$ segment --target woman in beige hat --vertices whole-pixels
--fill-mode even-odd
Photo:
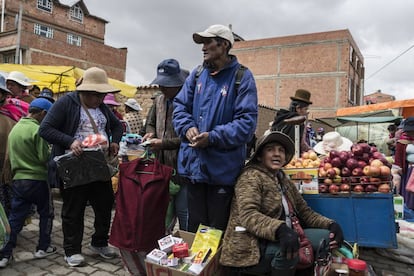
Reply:
[[[143,127],[144,123],[142,118],[140,112],[142,109],[139,103],[134,98],[130,98],[124,103],[125,107],[125,112],[124,119],[128,124],[130,128],[131,133],[133,133],[138,134]]]
[[[118,155],[119,145],[123,132],[122,124],[103,102],[106,93],[116,93],[121,91],[109,84],[106,72],[100,68],[92,67],[84,72],[83,80],[76,90],[58,99],[53,105],[42,122],[39,131],[40,135],[52,145],[52,159],[49,164],[49,170],[50,182],[60,188],[63,201],[62,214],[63,244],[65,259],[69,266],[78,266],[83,264],[82,247],[84,213],[88,201],[95,212],[95,231],[92,236],[90,248],[93,252],[106,259],[111,259],[117,256],[108,245],[108,236],[111,220],[111,212],[114,200],[111,180],[94,182],[70,188],[64,189],[61,181],[56,174],[56,164],[53,160],[53,157],[61,155],[71,150],[76,157],[83,153],[82,141],[87,137],[96,133],[95,129],[109,141],[109,153],[114,156]]]

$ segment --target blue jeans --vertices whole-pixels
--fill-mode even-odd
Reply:
[[[179,229],[182,230],[187,231],[188,227],[188,215],[187,194],[187,184],[185,183],[180,183],[180,188],[179,192],[175,195],[174,201],[175,205],[175,212],[179,222]]]
[[[12,255],[12,249],[16,246],[17,236],[21,231],[27,216],[31,211],[32,204],[36,206],[37,211],[39,215],[39,238],[36,250],[45,250],[50,246],[52,225],[54,217],[54,212],[53,203],[51,199],[51,194],[49,186],[46,181],[30,180],[14,180],[12,184],[12,189],[13,195],[11,205],[11,209],[9,217],[9,221],[11,229],[10,240],[1,252],[2,255],[8,257]]]

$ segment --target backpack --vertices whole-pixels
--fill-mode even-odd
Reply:
[[[241,83],[241,80],[247,68],[243,65],[241,63],[239,67],[237,70],[235,80],[235,84],[234,88],[237,94],[238,90],[238,89]],[[196,74],[195,76],[194,83],[197,83],[197,81],[199,77],[204,69],[204,67],[203,65],[199,65],[197,68]]]
[[[3,249],[8,242],[9,241],[11,229],[10,226],[7,216],[1,203],[0,204],[0,250]]]

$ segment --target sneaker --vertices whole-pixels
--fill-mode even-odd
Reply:
[[[56,247],[52,246],[50,246],[45,250],[37,250],[34,254],[35,258],[44,258],[57,252],[57,251]]]
[[[8,266],[11,262],[12,260],[12,256],[3,256],[0,260],[0,268],[4,268]]]
[[[112,259],[116,257],[117,255],[117,254],[111,247],[107,246],[101,247],[97,247],[90,245],[90,249],[95,253],[100,255],[102,257],[106,259]]]
[[[63,257],[69,266],[74,267],[82,265],[85,259],[84,258],[81,254],[75,254],[68,257],[68,256]]]

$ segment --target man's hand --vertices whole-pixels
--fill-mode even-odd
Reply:
[[[154,138],[154,133],[146,133],[143,137],[142,142],[144,142],[152,138],[153,136]]]
[[[329,226],[330,235],[329,233],[330,242],[329,244],[331,249],[340,248],[344,240],[344,238],[342,230],[339,224],[335,222],[331,223]]]
[[[192,127],[188,129],[186,133],[186,136],[187,140],[191,143],[189,144],[193,143],[193,138],[197,136],[198,134],[199,136],[199,132],[198,128],[194,127]]]
[[[208,136],[209,138],[209,134],[208,132],[204,132],[192,138],[192,140],[190,144],[191,147],[198,148],[204,148],[208,146],[209,145],[209,141]]]
[[[162,148],[162,139],[156,138],[154,138],[149,140],[150,144],[149,145],[152,150],[161,150]]]

